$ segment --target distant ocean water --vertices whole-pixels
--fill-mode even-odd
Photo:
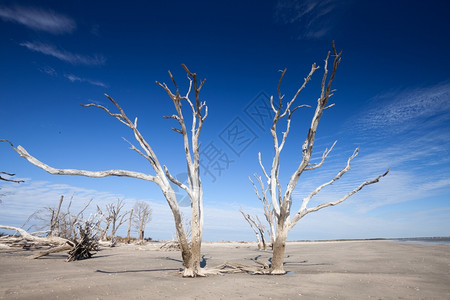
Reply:
[[[441,244],[450,245],[450,237],[420,237],[416,238],[404,238],[392,239],[394,240],[402,242],[406,242],[424,244]]]

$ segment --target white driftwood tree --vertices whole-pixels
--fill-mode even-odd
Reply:
[[[203,219],[202,187],[200,178],[199,159],[199,136],[207,114],[207,107],[205,102],[200,101],[200,91],[205,81],[198,82],[197,74],[191,72],[183,63],[182,67],[186,71],[189,82],[189,87],[185,95],[181,95],[178,86],[169,70],[169,76],[175,88],[174,92],[164,83],[155,82],[166,91],[175,106],[176,114],[165,118],[175,119],[181,127],[172,129],[182,135],[186,159],[189,180],[187,185],[180,182],[172,175],[165,165],[161,165],[153,149],[137,128],[137,118],[130,120],[120,105],[110,96],[105,95],[114,105],[119,112],[115,113],[103,106],[91,103],[83,107],[98,107],[131,129],[140,149],[130,143],[132,149],[148,161],[154,172],[153,175],[127,170],[90,171],[73,169],[57,169],[47,165],[31,155],[21,146],[15,147],[10,143],[12,148],[21,156],[36,166],[51,174],[64,175],[74,175],[98,178],[112,176],[130,177],[153,182],[158,185],[166,199],[172,212],[180,245],[184,269],[183,276],[190,277],[201,276],[206,273],[200,266],[201,258],[200,254],[202,237]],[[175,192],[171,186],[170,181],[182,188],[190,197],[192,212],[192,237],[190,242],[186,236]],[[182,102],[187,103],[192,113],[191,127],[189,132],[182,111]],[[191,100],[192,91],[195,99]]]
[[[265,228],[264,226],[258,217],[258,216],[253,217],[250,215],[246,213],[241,209],[240,211],[244,218],[249,224],[251,228],[254,232],[256,236],[259,251],[260,250],[266,250],[267,247],[265,237]]]
[[[268,173],[262,163],[261,154],[259,152],[259,162],[263,173],[267,180],[267,189],[260,177],[255,176],[260,184],[261,195],[256,185],[251,181],[258,197],[262,202],[270,225],[275,224],[274,232],[273,251],[270,274],[285,274],[283,266],[286,241],[288,233],[297,223],[303,217],[307,214],[331,206],[339,204],[366,186],[377,182],[389,172],[389,170],[374,179],[364,182],[343,197],[333,202],[324,203],[311,208],[307,207],[311,199],[325,187],[332,184],[350,169],[350,162],[358,155],[358,148],[354,151],[353,155],[349,158],[346,165],[334,178],[318,187],[303,199],[300,209],[291,216],[292,194],[303,172],[320,168],[333,148],[336,142],[330,148],[324,151],[320,162],[316,164],[310,162],[313,151],[317,127],[324,111],[335,105],[328,102],[334,91],[331,86],[341,59],[341,53],[337,53],[334,42],[332,46],[334,59],[330,76],[328,69],[328,62],[331,53],[329,51],[324,63],[324,72],[321,84],[321,93],[305,140],[302,145],[302,156],[299,164],[291,176],[284,192],[283,193],[279,178],[280,156],[290,130],[291,119],[293,114],[297,109],[309,106],[305,105],[294,106],[294,102],[310,80],[315,71],[320,68],[314,64],[312,66],[310,72],[291,100],[286,103],[284,108],[282,102],[284,95],[281,94],[280,88],[286,69],[282,71],[278,84],[278,103],[277,108],[274,104],[273,95],[270,99],[270,105],[275,114],[270,132],[274,143],[274,153],[271,168]],[[283,119],[287,120],[284,131],[280,135],[277,131],[278,122]]]
[[[139,241],[143,242],[145,237],[145,228],[148,222],[150,222],[152,209],[150,208],[149,204],[143,201],[137,201],[133,207],[134,215],[133,217],[134,225],[138,233],[138,237]]]
[[[123,199],[118,199],[116,203],[110,203],[106,205],[106,213],[102,211],[100,207],[97,206],[97,213],[101,216],[102,220],[105,224],[105,228],[102,234],[101,239],[105,241],[108,240],[108,233],[110,227],[111,229],[111,233],[109,237],[113,246],[116,242],[116,234],[119,228],[122,224],[126,222],[125,217],[128,215],[129,211],[123,212],[122,210],[125,204],[124,205]]]
[[[257,180],[261,190],[261,195],[259,192],[258,188],[251,178],[250,176],[249,179],[253,186],[255,193],[257,197],[261,202],[263,206],[264,210],[264,214],[265,218],[269,225],[269,231],[271,247],[273,247],[273,244],[275,240],[275,230],[273,214],[273,210],[271,209],[271,205],[269,200],[267,196],[267,190],[265,189],[263,180],[255,174],[254,175],[254,176]]]

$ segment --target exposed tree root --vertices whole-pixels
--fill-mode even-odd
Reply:
[[[218,274],[237,273],[247,273],[253,275],[267,275],[271,274],[271,271],[269,267],[264,265],[260,266],[251,266],[238,263],[232,263],[226,262],[210,270],[210,272]]]
[[[260,262],[256,260],[252,260],[261,266],[251,266],[243,264],[237,263],[226,262],[215,267],[211,268],[202,268],[197,274],[193,274],[192,270],[186,269],[180,272],[183,274],[183,277],[202,277],[210,275],[220,275],[238,273],[247,273],[253,275],[275,275],[270,267],[267,263]]]
[[[27,257],[31,259],[36,259],[52,253],[56,253],[64,251],[69,251],[67,261],[71,261],[83,259],[91,257],[93,254],[90,252],[98,250],[98,244],[95,238],[92,237],[90,228],[87,222],[84,227],[79,227],[80,238],[72,241],[62,238],[53,236],[47,237],[41,237],[33,235],[20,228],[9,226],[0,225],[1,229],[13,230],[19,232],[20,237],[14,236],[9,236],[1,237],[1,244],[3,249],[18,247],[25,249],[28,249],[32,246],[38,247],[45,246],[53,247]]]

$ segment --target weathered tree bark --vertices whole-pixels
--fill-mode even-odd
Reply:
[[[51,174],[84,176],[98,178],[111,176],[130,177],[153,182],[158,185],[166,199],[173,215],[182,254],[184,269],[183,276],[201,276],[205,275],[200,266],[201,257],[200,253],[203,223],[203,195],[200,177],[199,148],[199,136],[208,112],[205,102],[200,101],[199,93],[205,81],[198,83],[197,74],[191,72],[183,63],[182,67],[186,71],[189,82],[189,87],[186,95],[181,95],[178,86],[169,70],[169,76],[175,87],[175,92],[172,92],[166,84],[157,82],[167,93],[175,106],[176,114],[166,117],[176,120],[181,127],[172,129],[182,135],[186,158],[188,177],[188,186],[182,183],[172,176],[166,166],[161,165],[155,153],[137,128],[137,118],[132,122],[117,102],[109,96],[104,94],[114,105],[120,113],[114,113],[104,106],[92,103],[82,106],[87,107],[98,107],[131,129],[141,149],[139,149],[130,143],[131,148],[148,161],[155,173],[151,175],[132,171],[115,169],[103,171],[92,171],[72,169],[56,169],[40,161],[28,153],[22,146],[14,147],[9,141],[1,140],[10,143],[13,150],[31,163]],[[175,193],[169,181],[179,186],[189,195],[191,201],[192,225],[192,237],[190,243],[186,237]],[[190,133],[188,133],[181,107],[184,100],[189,105],[192,115]],[[190,95],[193,90],[195,99],[191,102]]]
[[[127,242],[129,245],[131,237],[130,236],[131,230],[131,226],[133,214],[134,209],[133,211],[133,208],[130,212],[129,219],[128,227],[127,236]]]
[[[288,232],[296,225],[298,221],[308,213],[317,211],[326,207],[337,205],[366,186],[375,183],[388,174],[389,170],[374,179],[366,181],[337,201],[324,203],[312,208],[307,208],[309,201],[326,186],[330,185],[343,176],[350,168],[350,162],[358,155],[358,147],[354,152],[352,156],[348,159],[347,164],[334,178],[318,187],[302,200],[301,207],[291,220],[292,194],[303,172],[317,169],[322,165],[334,146],[336,141],[329,150],[325,149],[320,162],[316,164],[310,162],[312,156],[317,128],[324,111],[334,106],[328,102],[334,91],[331,86],[341,59],[341,53],[336,52],[334,41],[332,46],[334,59],[331,74],[328,79],[328,62],[330,55],[330,51],[325,60],[320,94],[307,136],[302,145],[302,158],[297,168],[292,174],[283,194],[279,178],[280,156],[290,130],[292,114],[301,107],[309,107],[309,105],[301,105],[294,107],[294,103],[299,94],[305,87],[319,67],[313,64],[308,75],[291,100],[287,102],[283,109],[283,101],[284,95],[281,94],[280,88],[286,69],[282,71],[278,84],[278,104],[275,108],[273,95],[270,99],[270,105],[275,114],[270,132],[274,143],[274,152],[270,172],[267,172],[262,162],[261,154],[258,155],[260,165],[268,185],[267,190],[261,178],[254,175],[260,185],[261,195],[257,187],[251,179],[257,197],[263,204],[266,218],[270,225],[273,233],[273,224],[276,223],[276,231],[273,240],[273,253],[271,269],[271,274],[284,274],[283,262]],[[278,121],[287,117],[285,130],[279,135],[277,131]]]
[[[271,274],[276,275],[282,275],[286,273],[284,270],[284,254],[285,254],[287,234],[289,232],[285,229],[278,229],[275,241],[273,245],[273,252],[271,266]]]
[[[0,229],[2,229],[16,231],[26,240],[38,242],[46,244],[56,244],[58,245],[67,243],[69,240],[59,237],[55,236],[43,237],[35,236],[31,234],[24,230],[24,229],[11,226],[1,225],[0,224]]]

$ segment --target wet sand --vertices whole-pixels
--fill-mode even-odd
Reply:
[[[150,244],[146,246],[124,245],[112,248],[104,248],[91,259],[67,263],[64,254],[54,254],[34,261],[26,258],[33,251],[17,250],[0,250],[0,299],[450,299],[450,245],[426,245],[388,241],[342,241],[336,242],[293,242],[287,244],[285,269],[290,274],[281,276],[238,274],[214,275],[204,278],[182,278],[179,273],[181,265],[179,252],[155,251],[157,244]],[[208,267],[213,267],[227,261],[255,265],[251,260],[258,256],[260,261],[267,261],[270,256],[270,251],[258,251],[255,243],[204,243],[202,249]]]

